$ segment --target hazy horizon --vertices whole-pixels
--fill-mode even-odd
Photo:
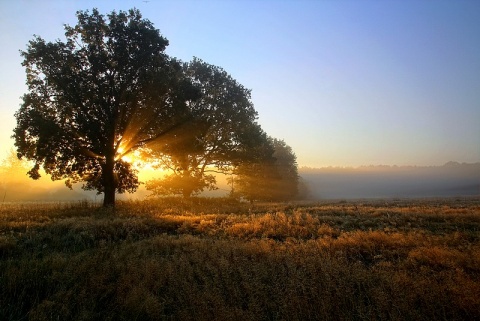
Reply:
[[[359,199],[425,198],[446,197],[480,197],[480,162],[474,163],[462,163],[450,162],[441,166],[365,166],[356,168],[346,167],[299,168],[299,174],[301,178],[300,195],[302,200]],[[98,195],[94,191],[86,192],[81,189],[82,183],[75,184],[73,190],[66,189],[63,181],[52,182],[49,177],[45,175],[38,181],[31,180],[26,174],[26,170],[17,170],[18,173],[0,177],[0,201],[5,202],[44,201],[79,201],[86,200],[100,203],[104,194]],[[225,177],[217,176],[219,190],[201,193],[201,196],[214,197],[220,197],[228,195],[230,188],[226,182]],[[144,200],[150,192],[146,190],[143,184],[135,194],[117,194],[118,199],[133,199]],[[140,172],[140,180],[144,182],[149,178],[153,177],[152,173]]]

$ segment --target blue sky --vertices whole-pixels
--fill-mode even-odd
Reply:
[[[441,165],[449,161],[480,162],[480,1],[379,1],[311,0],[181,1],[39,1],[0,0],[0,98],[0,157],[10,149],[12,142],[9,138],[15,125],[14,113],[21,103],[20,96],[26,91],[24,70],[18,50],[24,49],[35,33],[48,40],[63,39],[63,23],[76,24],[75,11],[96,7],[103,13],[137,7],[171,43],[166,52],[187,62],[195,56],[223,68],[252,92],[252,98],[259,115],[259,122],[269,135],[285,140],[295,151],[300,166],[319,167],[323,166],[398,165]]]

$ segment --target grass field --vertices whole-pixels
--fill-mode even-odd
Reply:
[[[0,320],[388,320],[480,320],[480,198],[426,200],[326,201],[313,204],[257,204],[253,207],[233,200],[195,198],[188,201],[165,199],[161,201],[127,202],[119,203],[114,213],[85,202],[65,204],[0,204]]]

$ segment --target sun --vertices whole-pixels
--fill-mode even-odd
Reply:
[[[119,147],[117,150],[116,160],[120,159],[124,161],[129,163],[133,163],[137,161],[134,156],[134,153],[129,152],[131,151],[125,152],[125,151],[123,147]]]
[[[145,161],[140,151],[136,150],[132,152],[133,151],[129,151],[125,152],[125,150],[123,147],[119,147],[117,151],[116,160],[120,160],[119,159],[132,165],[139,170],[141,169],[148,168],[149,166],[149,162]]]
[[[120,158],[124,161],[128,163],[133,163],[134,161],[132,157],[130,156],[132,155],[127,154],[125,155],[124,155]]]

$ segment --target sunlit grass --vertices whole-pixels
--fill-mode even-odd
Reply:
[[[161,200],[120,202],[115,211],[109,211],[87,202],[62,204],[2,204],[0,211],[0,319],[11,320],[134,320],[469,320],[480,319],[480,199],[447,200],[350,202],[328,202],[312,204],[251,204],[225,199],[189,199],[166,198]]]

